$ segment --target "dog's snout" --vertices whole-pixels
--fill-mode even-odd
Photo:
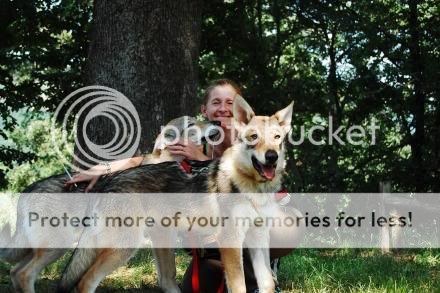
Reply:
[[[276,151],[272,150],[268,150],[265,154],[266,164],[274,164],[276,163],[278,159],[278,155]]]
[[[211,121],[211,125],[212,124],[216,126],[221,126],[221,122],[219,121]]]

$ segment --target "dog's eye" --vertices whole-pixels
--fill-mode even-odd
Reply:
[[[258,136],[257,134],[253,134],[249,137],[253,140],[255,140],[259,137]]]
[[[273,138],[278,139],[282,138],[281,137],[280,135],[277,135]]]

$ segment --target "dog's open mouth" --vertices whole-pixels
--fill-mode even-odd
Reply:
[[[258,161],[255,156],[252,156],[252,162],[254,167],[260,175],[261,176],[266,179],[268,180],[272,180],[275,176],[276,164],[263,164]]]

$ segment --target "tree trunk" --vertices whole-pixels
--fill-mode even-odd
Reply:
[[[412,158],[415,174],[415,183],[417,192],[423,192],[425,188],[426,171],[424,162],[423,149],[425,141],[425,110],[424,112],[426,98],[423,89],[423,63],[420,45],[419,27],[417,5],[419,1],[413,0],[409,1],[409,24],[410,40],[409,44],[410,54],[411,73],[414,87],[414,96],[415,104],[414,111],[415,133],[412,139],[411,145],[412,153]]]
[[[124,94],[133,104],[139,115],[141,127],[140,143],[136,150],[138,154],[150,151],[161,126],[177,116],[194,114],[196,103],[197,67],[201,26],[201,0],[195,0],[134,0],[130,1],[116,0],[94,0],[94,19],[86,71],[86,85],[101,85],[113,88]],[[115,127],[110,119],[101,116],[92,120],[87,127],[87,135],[94,143],[103,144],[109,142],[115,135]],[[80,143],[84,143],[84,138],[80,130],[78,133]],[[104,157],[100,154],[95,154],[98,160]],[[79,157],[84,157],[76,150]]]
[[[336,29],[331,29],[331,37],[329,40],[328,54],[330,59],[329,72],[327,79],[329,95],[329,115],[333,120],[333,130],[337,129],[341,125],[342,117],[342,112],[339,100],[338,89],[337,71],[336,48]],[[339,154],[339,146],[337,141],[333,141],[333,145],[330,146],[331,150],[329,156],[328,169],[329,181],[328,192],[340,192],[342,183],[341,176],[338,164]]]

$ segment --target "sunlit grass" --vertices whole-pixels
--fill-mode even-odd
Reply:
[[[440,250],[401,250],[389,255],[382,255],[379,250],[369,249],[340,249],[336,250],[326,249],[300,249],[282,259],[279,277],[281,288],[286,292],[436,292],[440,286]],[[141,250],[130,261],[127,265],[120,268],[107,277],[102,283],[98,292],[149,291],[159,291],[157,284],[157,275],[154,268],[154,261],[150,250]],[[37,284],[37,291],[45,292],[52,291],[64,268],[69,259],[70,253],[65,255],[62,259],[45,269]],[[0,292],[13,292],[8,273],[10,266],[4,263],[0,263]],[[177,263],[177,277],[180,281],[191,258],[183,251],[178,251],[176,255]]]

